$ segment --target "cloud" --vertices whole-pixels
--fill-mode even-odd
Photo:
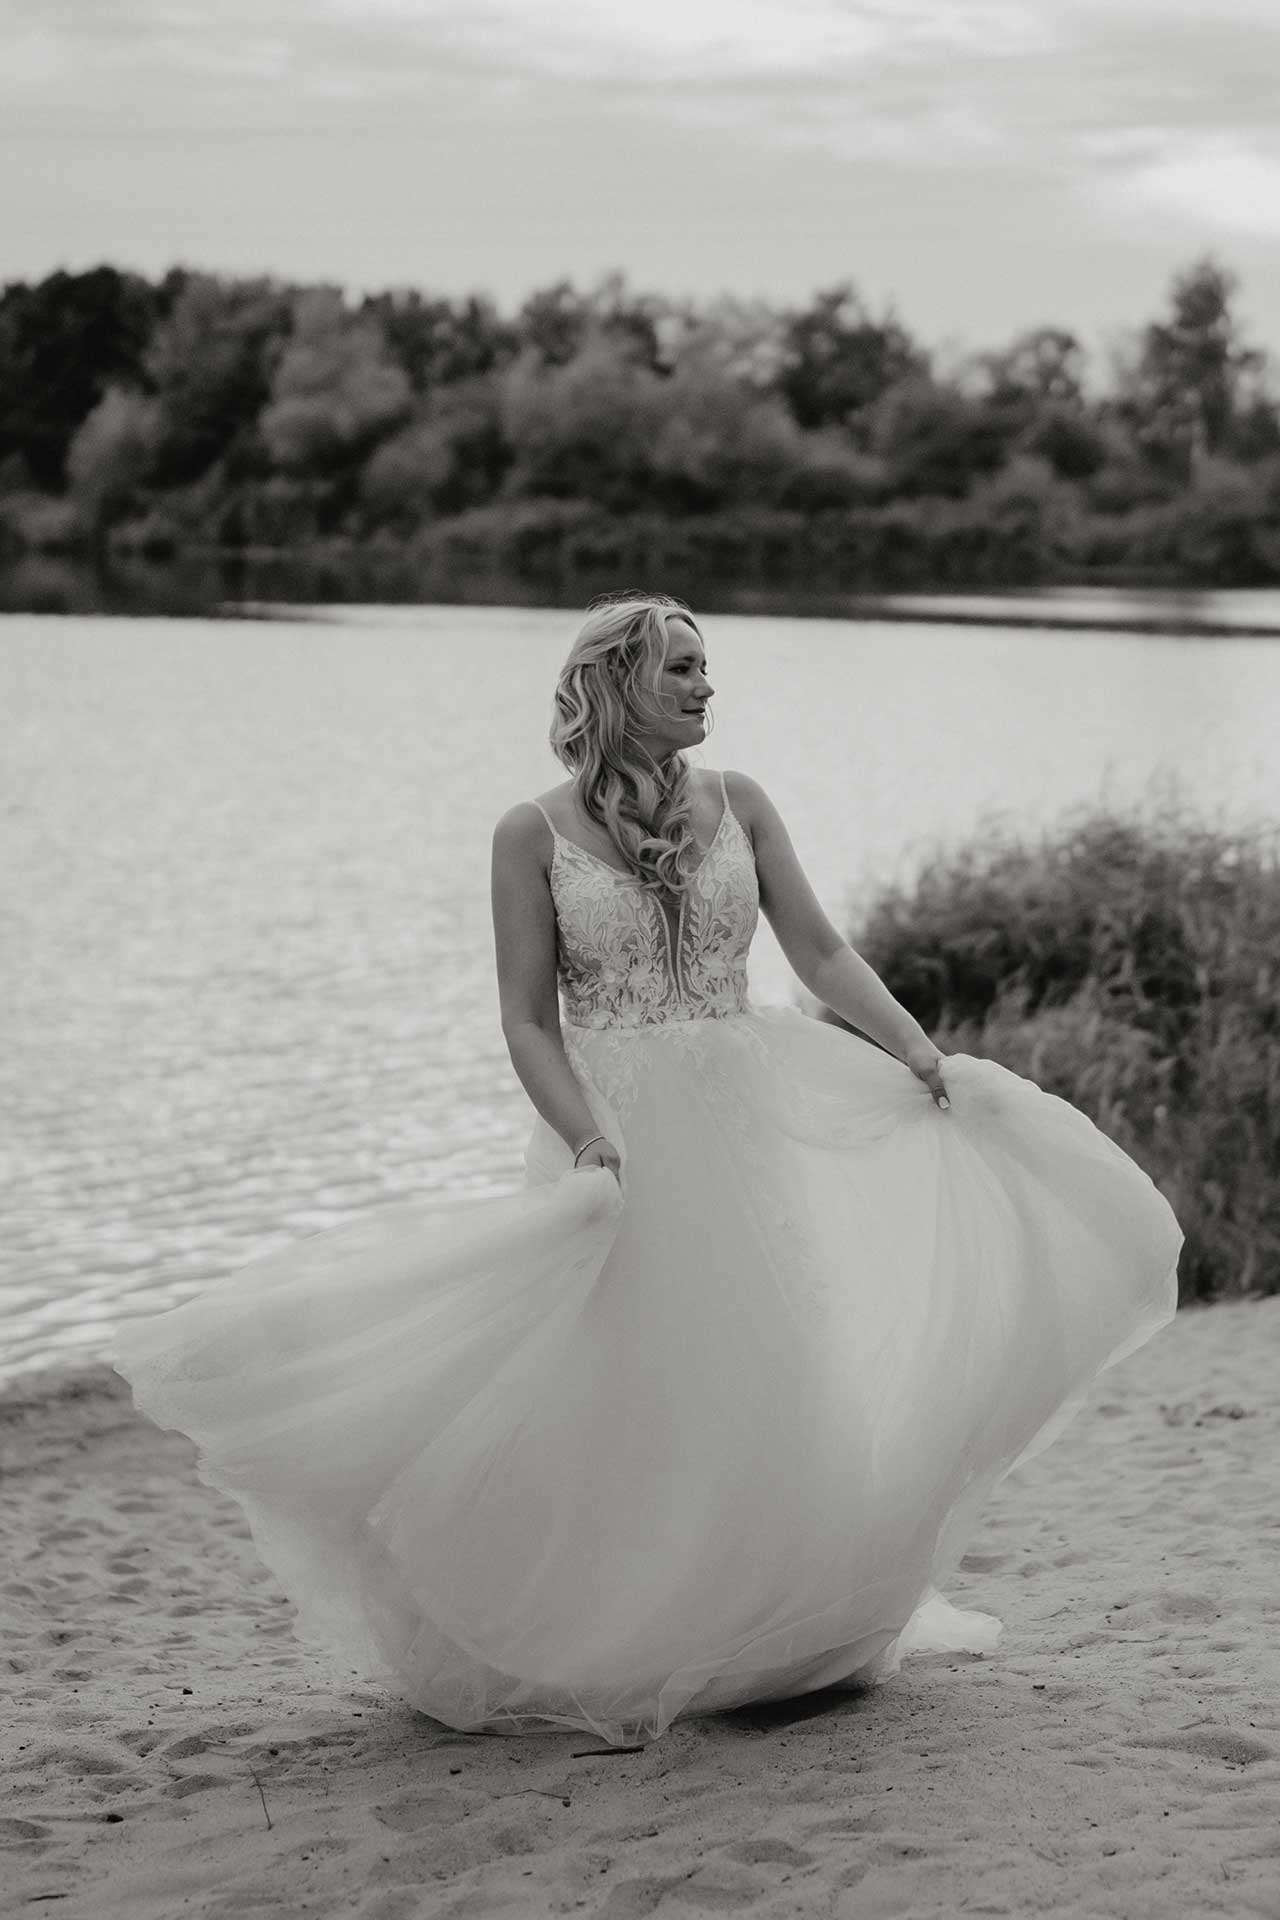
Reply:
[[[720,138],[823,153],[837,163],[879,162],[930,177],[955,169],[998,170],[1075,194],[1079,205],[1124,218],[1126,208],[1260,236],[1277,231],[1273,74],[1280,59],[1280,9],[1267,0],[1067,0],[649,0],[621,7],[604,0],[220,0],[217,8],[182,0],[9,0],[0,37],[0,117],[10,129],[108,133],[164,145],[193,134],[342,132],[371,135],[443,114],[455,125],[487,128],[497,103],[514,120],[563,126],[566,144],[581,137],[586,155],[605,126],[622,138],[637,119],[707,138],[688,158],[694,174]]]
[[[818,149],[847,161],[879,160],[910,169],[1003,165],[1071,182],[1086,202],[1101,189],[1136,195],[1149,207],[1173,211],[1192,202],[1211,215],[1216,200],[1198,184],[1215,176],[1229,197],[1218,203],[1222,225],[1257,231],[1259,166],[1252,150],[1274,121],[1274,74],[1280,61],[1280,9],[1267,0],[1120,0],[647,0],[643,6],[614,7],[605,0],[329,0],[323,12],[333,27],[358,22],[370,43],[402,35],[456,73],[497,81],[549,106],[594,94],[601,114],[662,116],[679,128],[746,134],[767,144]],[[1152,137],[1125,157],[1124,136],[1137,127]],[[1182,139],[1203,145],[1182,162],[1176,152]],[[1233,163],[1225,149],[1233,136],[1242,153]]]
[[[1171,213],[1204,230],[1280,240],[1280,144],[1273,142],[1270,151],[1246,144],[1237,134],[1214,133],[1135,160],[1121,184],[1116,211],[1123,217],[1141,217],[1152,210]]]
[[[718,76],[723,80],[766,74],[779,78],[858,70],[883,57],[912,49],[1043,44],[1046,29],[1032,0],[646,0],[644,5],[613,7],[596,0],[328,0],[332,15],[381,19],[396,29],[430,19],[440,40],[492,60],[522,64],[530,72],[595,81],[647,79],[651,84]]]

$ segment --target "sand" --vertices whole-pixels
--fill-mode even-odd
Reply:
[[[1280,1299],[1193,1310],[1097,1383],[1093,1402],[1058,1443],[1000,1487],[948,1591],[1005,1619],[1001,1647],[983,1656],[916,1656],[885,1686],[679,1722],[642,1752],[599,1752],[587,1735],[465,1736],[439,1726],[293,1640],[290,1605],[257,1559],[237,1507],[196,1480],[190,1444],[135,1415],[123,1384],[104,1367],[21,1377],[1,1392],[6,1798],[0,1821],[0,1876],[13,1912],[93,1916],[409,1916],[734,1913],[754,1915],[1280,1915]]]

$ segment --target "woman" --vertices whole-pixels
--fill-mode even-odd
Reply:
[[[202,1476],[241,1501],[264,1557],[298,1605],[297,1626],[455,1728],[584,1727],[612,1744],[657,1737],[676,1715],[887,1677],[909,1650],[991,1647],[1000,1624],[939,1594],[994,1483],[1062,1431],[1099,1371],[1150,1337],[1176,1310],[1177,1222],[1146,1176],[1080,1113],[992,1062],[939,1051],[822,913],[771,800],[743,773],[710,774],[684,758],[705,736],[711,690],[699,626],[678,600],[634,594],[594,602],[557,685],[551,744],[572,778],[502,815],[493,834],[492,893],[501,1018],[514,1065],[536,1111],[522,1190],[494,1201],[390,1208],[254,1264],[196,1301],[119,1332],[115,1359],[147,1412],[197,1439]],[[752,1008],[744,965],[760,909],[812,993],[878,1045],[788,1008]]]

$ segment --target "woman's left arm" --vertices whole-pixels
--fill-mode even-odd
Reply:
[[[754,848],[761,907],[795,973],[816,998],[903,1061],[929,1088],[938,1106],[949,1105],[938,1065],[941,1054],[911,1014],[898,1002],[867,962],[842,938],[824,912],[804,872],[783,821],[763,788],[748,775],[732,773],[734,810],[750,833]]]

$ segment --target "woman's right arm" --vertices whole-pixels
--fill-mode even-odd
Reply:
[[[556,974],[556,923],[548,870],[549,828],[532,803],[520,803],[502,816],[493,831],[491,889],[497,975],[502,1027],[513,1066],[535,1109],[573,1150],[599,1131],[565,1052],[561,1033]],[[606,1164],[617,1174],[620,1159],[611,1142],[598,1140],[582,1155],[579,1166]]]

